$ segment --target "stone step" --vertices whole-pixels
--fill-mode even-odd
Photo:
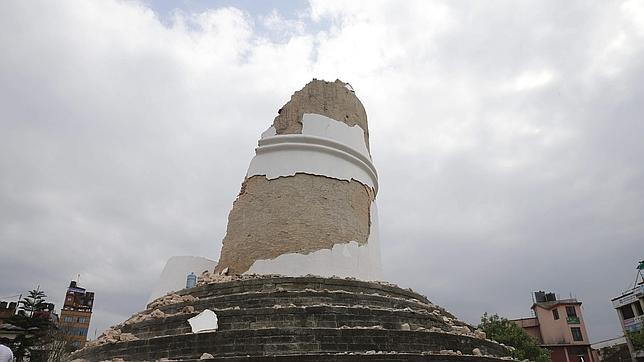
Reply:
[[[175,335],[97,346],[88,351],[82,350],[76,354],[74,358],[83,358],[85,353],[91,356],[91,360],[99,360],[117,358],[127,358],[127,360],[152,360],[161,358],[180,359],[198,358],[204,353],[209,353],[216,357],[237,356],[276,356],[331,353],[335,354],[342,353],[376,351],[404,353],[419,353],[431,351],[437,352],[448,349],[469,354],[477,347],[485,355],[505,356],[509,353],[506,348],[490,341],[482,340],[467,336],[444,333],[395,330],[316,328],[271,328],[254,330],[233,330],[204,333]]]
[[[400,361],[421,362],[510,362],[506,359],[502,359],[497,357],[485,356],[437,354],[407,353],[377,353],[339,354],[335,353],[333,354],[312,354],[290,355],[259,356],[237,357],[216,357],[205,361],[211,361],[234,362],[242,361],[265,362],[296,362],[300,361],[315,362],[359,362],[363,361],[376,362],[396,362]],[[182,359],[181,362],[203,362],[205,360],[195,359]]]
[[[410,299],[414,299],[424,303],[431,304],[431,302],[423,295],[416,293],[409,289],[404,289],[391,285],[374,282],[370,282],[351,279],[331,278],[327,278],[311,276],[303,277],[285,277],[266,276],[208,284],[180,291],[178,294],[184,295],[189,294],[201,298],[206,298],[210,296],[237,294],[248,292],[267,292],[280,290],[289,292],[309,290],[320,291],[329,291],[338,290],[350,292],[354,294],[372,294],[376,293],[391,298]]]
[[[407,309],[376,309],[359,306],[310,306],[303,307],[236,309],[221,310],[211,309],[218,315],[219,331],[232,330],[275,328],[309,328],[378,327],[383,329],[394,330],[403,329],[402,324],[407,323],[413,331],[420,327],[428,329],[439,328],[449,331],[450,327],[438,316],[428,313],[421,313]],[[197,315],[200,310],[193,313],[176,315],[125,325],[120,328],[122,332],[134,334],[137,338],[148,338],[165,335],[174,335],[192,332],[187,319]]]
[[[222,309],[238,307],[243,308],[251,308],[272,307],[276,305],[285,306],[291,305],[302,306],[329,304],[344,306],[362,305],[367,307],[400,309],[409,308],[416,310],[425,310],[430,312],[437,310],[446,316],[450,314],[433,305],[413,299],[394,298],[376,294],[357,294],[350,291],[339,290],[329,291],[301,290],[303,291],[261,291],[213,295],[215,294],[202,295],[199,300],[192,302],[177,303],[172,305],[162,306],[157,308],[168,314],[175,314],[187,305],[193,305],[196,310],[211,309]]]

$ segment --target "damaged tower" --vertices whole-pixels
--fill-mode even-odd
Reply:
[[[313,79],[280,110],[271,127],[262,134],[238,196],[229,215],[227,230],[218,263],[196,257],[176,257],[170,260],[147,308],[108,330],[72,357],[82,360],[97,361],[119,358],[126,360],[160,360],[185,361],[203,359],[227,361],[251,360],[256,361],[498,361],[509,359],[510,350],[455,317],[420,294],[380,281],[381,274],[376,201],[378,178],[370,153],[366,112],[350,85],[340,81],[328,82]],[[200,275],[195,287],[183,289],[187,271],[200,271],[207,264],[215,267]]]
[[[364,108],[349,85],[338,81],[332,83],[315,80],[293,95],[290,101],[280,110],[271,127],[263,133],[237,199],[229,216],[227,230],[216,272],[226,269],[233,274],[251,273],[291,275],[350,276],[365,280],[380,280],[381,274],[375,201],[378,185],[377,173],[370,156],[367,120]]]

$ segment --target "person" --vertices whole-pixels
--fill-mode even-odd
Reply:
[[[13,360],[13,353],[11,349],[3,344],[0,344],[0,362],[12,362]]]

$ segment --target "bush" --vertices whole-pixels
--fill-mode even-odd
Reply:
[[[532,361],[541,362],[546,362],[550,361],[550,351],[539,346],[537,340],[513,322],[499,316],[495,314],[490,317],[486,312],[481,318],[481,323],[479,326],[487,335],[487,337],[505,345],[515,347],[511,353],[512,357],[521,360],[527,359]]]

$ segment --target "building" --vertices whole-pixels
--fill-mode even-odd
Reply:
[[[534,293],[535,301],[531,308],[535,317],[512,320],[537,340],[541,346],[551,351],[551,358],[553,362],[587,362],[597,360],[592,354],[589,339],[581,311],[582,302],[574,298],[566,299],[557,299],[554,293],[547,293],[540,291]]]
[[[619,296],[611,300],[614,308],[616,309],[618,316],[631,356],[632,361],[644,361],[644,276],[641,271],[644,270],[644,261],[641,260],[637,268],[638,272],[636,280],[632,288],[626,291]]]
[[[71,281],[67,291],[64,303],[60,316],[60,328],[66,336],[66,338],[74,348],[82,348],[86,343],[94,299],[94,293],[86,291],[85,289],[78,286],[76,281]]]
[[[591,346],[596,359],[602,362],[631,362],[631,357],[625,337],[621,335],[621,337],[614,338],[607,340],[594,343]]]
[[[17,303],[15,302],[0,301],[0,324],[4,323],[5,320],[16,314],[17,307]]]

